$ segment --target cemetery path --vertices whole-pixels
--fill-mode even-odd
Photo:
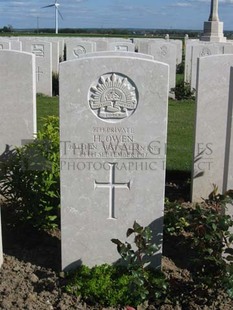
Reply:
[[[59,272],[60,264],[60,234],[59,230],[47,233],[43,232],[38,232],[27,226],[23,226],[18,221],[11,207],[4,205],[2,208],[2,224],[4,255],[4,262],[0,272],[0,309],[7,310],[23,309],[34,310],[75,310],[84,309],[88,310],[101,309],[101,308],[88,306],[75,297],[66,293],[64,289],[65,281],[64,274]],[[176,245],[174,241],[164,240],[164,251],[166,255],[163,258],[163,269],[168,279],[173,282],[176,290],[180,291],[189,289],[189,285],[191,280],[191,274],[186,268],[184,263],[185,259],[183,253],[177,251]],[[168,304],[161,306],[159,310],[178,310],[182,309],[186,310],[195,309],[216,310],[214,309],[224,310],[233,309],[233,302],[228,300],[224,294],[220,293],[218,297],[218,306],[202,306],[195,304],[195,297],[189,303],[188,307],[174,307]],[[158,309],[151,305],[146,309],[151,310]]]

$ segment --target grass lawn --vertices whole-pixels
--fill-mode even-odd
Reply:
[[[38,130],[40,130],[43,123],[43,118],[47,116],[59,116],[59,106],[58,101],[59,103],[59,98],[57,97],[49,97],[41,95],[38,95],[37,98],[37,126]]]
[[[169,100],[168,123],[168,137],[167,160],[167,170],[172,171],[191,172],[192,156],[192,152],[194,137],[194,124],[195,104],[193,100],[187,100],[179,101]],[[37,109],[38,129],[40,129],[43,123],[43,118],[49,115],[59,116],[58,100],[59,101],[58,97],[37,96]]]
[[[167,170],[178,171],[190,172],[192,163],[192,157],[194,138],[194,131],[195,109],[195,100],[185,100],[179,101],[169,100],[168,119],[168,130],[167,153]]]
[[[176,85],[177,85],[182,82],[184,81],[184,74],[176,74]]]

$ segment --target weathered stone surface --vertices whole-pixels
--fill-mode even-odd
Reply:
[[[206,22],[204,22],[204,32],[202,36],[201,37],[201,41],[218,42],[226,42],[226,37],[224,37],[223,32],[223,22],[221,22],[219,21],[218,10],[218,0],[211,0],[211,4],[209,20]]]
[[[220,52],[218,46],[214,44],[200,44],[192,46],[191,57],[191,64],[192,62],[191,69],[191,89],[196,89],[197,68],[197,62],[199,57],[203,57],[207,56],[220,54]]]
[[[184,80],[185,82],[190,84],[191,82],[191,77],[192,59],[192,46],[196,44],[198,44],[199,40],[186,40],[185,45],[185,61],[184,76]]]
[[[0,85],[1,83],[0,94],[1,99],[0,106],[1,113],[0,132],[0,158],[3,160],[10,148],[15,146],[19,146],[22,144],[22,140],[32,139],[35,132],[36,134],[36,102],[35,81],[34,77],[35,69],[35,59],[34,55],[19,52],[3,50],[4,51],[0,51]],[[1,207],[0,209],[0,268],[3,262],[2,236],[1,227]]]
[[[229,134],[233,131],[229,122],[229,109],[229,96],[230,74],[230,69],[233,64],[233,55],[218,55],[199,58],[197,84],[197,100],[196,115],[195,144],[193,169],[192,190],[192,200],[195,201],[201,200],[201,197],[207,198],[213,188],[214,183],[222,194],[231,184],[230,175],[232,172],[232,161],[226,166],[227,149],[229,149],[229,143],[226,144],[228,132],[228,142],[233,138]],[[228,186],[226,181],[229,177]]]
[[[22,140],[32,139],[34,134],[36,133],[36,104],[35,81],[35,57],[31,54],[13,51],[0,51],[0,73],[1,71],[0,82],[1,86],[0,90],[1,104],[0,141],[0,155],[11,146],[19,146],[22,144]]]
[[[62,268],[66,270],[71,269],[82,263],[91,266],[104,263],[113,263],[119,259],[119,255],[111,239],[116,238],[124,240],[127,229],[132,226],[135,220],[144,226],[150,225],[158,242],[158,234],[162,233],[162,225],[164,198],[165,170],[165,151],[167,118],[168,78],[168,65],[150,60],[134,57],[124,57],[110,56],[86,58],[65,62],[60,65],[60,124],[61,146],[61,214],[62,246]],[[161,252],[159,252],[151,265],[160,266]]]
[[[37,93],[41,93],[50,96],[52,96],[52,43],[43,41],[33,40],[26,40],[22,41],[22,49],[27,52],[32,53],[36,56],[36,89]]]
[[[0,44],[0,50],[6,50],[4,49],[8,50],[11,49],[11,42],[9,41],[2,41],[1,39]]]
[[[95,52],[96,50],[96,44],[95,42],[85,41],[78,41],[70,40],[66,42],[66,50],[67,60],[70,60],[79,58],[79,57],[84,55],[87,53]]]
[[[109,42],[108,45],[108,51],[115,51],[130,52],[134,52],[135,50],[135,44],[134,44],[130,42],[124,42],[118,41],[120,42]]]
[[[163,41],[158,40],[160,41],[151,40],[148,44],[148,54],[152,55],[156,61],[159,61],[165,63],[169,65],[169,87],[170,89],[175,87],[176,83],[176,52],[177,48],[174,44]]]
[[[192,40],[188,40],[186,45],[185,58],[185,82],[190,83],[190,85],[192,89],[196,89],[196,84],[197,62],[197,58],[202,57],[213,55],[228,54],[232,54],[233,52],[233,44],[229,42],[230,43],[219,43],[207,42]]]
[[[106,51],[108,52],[97,52],[84,54],[79,58],[90,57],[107,57],[111,56],[126,57],[134,57],[147,59],[154,60],[154,57],[152,55],[148,55],[139,53],[131,52],[126,52],[114,51],[116,52],[110,51]]]
[[[226,148],[225,163],[224,176],[224,180],[223,191],[232,190],[233,190],[233,67],[231,67],[230,78],[229,91],[229,95],[228,116],[227,123],[226,144]],[[233,211],[232,209],[231,215],[233,215]]]

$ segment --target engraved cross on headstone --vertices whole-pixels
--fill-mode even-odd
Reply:
[[[38,66],[36,73],[37,81],[38,83],[40,80],[40,76],[45,72],[41,71],[40,72],[40,67]]]
[[[108,219],[116,219],[115,214],[115,189],[117,188],[126,189],[130,190],[130,182],[126,183],[116,183],[115,180],[115,169],[116,163],[108,163],[108,164],[110,167],[109,182],[107,183],[94,182],[94,188],[109,188],[109,215]]]

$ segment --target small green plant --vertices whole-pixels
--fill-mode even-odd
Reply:
[[[48,117],[44,122],[42,129],[38,133],[37,138],[30,143],[18,148],[6,152],[1,156],[0,163],[0,194],[6,198],[10,203],[15,205],[15,209],[20,219],[40,229],[54,228],[58,225],[60,197],[59,188],[59,136],[58,117]]]
[[[211,289],[214,291],[220,288],[225,288],[233,297],[233,289],[232,285],[233,281],[233,253],[232,246],[233,236],[229,229],[233,226],[233,221],[230,215],[226,215],[226,204],[232,202],[233,192],[229,191],[223,195],[217,194],[218,190],[215,185],[207,200],[202,203],[194,205],[179,205],[175,203],[168,203],[165,208],[165,235],[176,236],[186,236],[185,241],[190,249],[190,262],[189,267],[192,273],[196,288],[201,289]]]
[[[179,74],[184,74],[184,67],[185,63],[184,65],[184,59],[178,66],[177,64],[176,73]]]
[[[135,243],[138,250],[133,250],[132,246],[128,243],[123,243],[117,239],[112,239],[112,242],[116,244],[119,252],[123,260],[116,264],[111,266],[106,264],[89,268],[86,266],[80,266],[74,273],[69,276],[68,283],[66,287],[67,291],[78,296],[90,304],[97,304],[103,307],[113,306],[116,307],[121,306],[121,307],[129,305],[135,307],[147,301],[151,302],[155,305],[158,305],[164,301],[167,291],[167,282],[164,275],[159,271],[151,269],[147,266],[150,256],[155,254],[159,249],[156,245],[152,243],[152,235],[151,231],[148,227],[144,228],[135,222],[132,228],[128,228],[127,235],[135,234]]]
[[[179,81],[179,83],[177,83],[176,87],[171,90],[174,91],[176,100],[182,100],[191,99],[195,99],[195,91],[190,89],[190,84],[183,81]]]
[[[115,307],[119,306],[134,305],[138,303],[138,292],[133,289],[132,284],[132,275],[129,275],[125,267],[117,266],[113,266],[105,264],[91,268],[85,266],[80,266],[70,278],[69,283],[66,287],[67,291],[77,296],[81,296],[82,299],[89,304],[94,305],[98,304],[103,307],[107,307],[111,306]]]
[[[218,188],[213,184],[213,190],[205,201],[203,209],[199,204],[196,208],[192,220],[191,229],[193,233],[193,240],[192,244],[193,248],[196,252],[197,256],[195,260],[195,270],[200,281],[210,287],[215,289],[222,288],[226,288],[228,292],[232,291],[232,297],[233,295],[233,288],[230,283],[232,282],[233,276],[233,251],[232,247],[233,235],[230,230],[233,226],[233,220],[231,216],[226,214],[227,208],[227,203],[232,205],[233,199],[233,191],[229,190],[224,194],[218,194]]]
[[[156,300],[158,301],[163,298],[167,288],[167,285],[165,279],[162,274],[158,271],[156,272],[148,267],[151,261],[152,257],[157,254],[160,248],[156,244],[152,242],[152,230],[148,227],[143,227],[135,221],[132,228],[127,229],[126,237],[130,237],[133,233],[134,237],[134,246],[127,242],[124,243],[117,239],[110,240],[117,245],[117,250],[126,266],[129,274],[132,275],[132,287],[137,293],[138,298],[135,301],[137,305],[147,300]]]
[[[158,246],[152,242],[152,232],[150,228],[145,226],[145,228],[141,226],[135,221],[132,228],[128,228],[126,235],[128,237],[134,234],[134,243],[137,249],[133,249],[133,247],[130,243],[126,242],[124,243],[117,239],[111,239],[112,242],[117,245],[118,252],[123,260],[127,263],[128,269],[140,269],[144,272],[145,267],[149,262],[148,258],[156,254],[159,250]]]
[[[167,201],[165,204],[165,208],[164,227],[164,233],[168,235],[175,235],[180,234],[186,230],[190,225],[189,212],[189,210],[180,204],[176,202],[171,202]]]

